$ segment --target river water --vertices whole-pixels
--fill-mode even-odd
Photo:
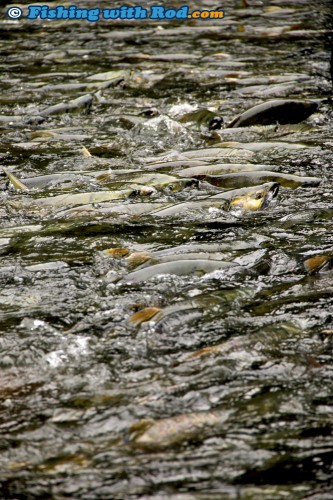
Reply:
[[[225,1],[223,20],[139,20],[129,21],[29,20],[25,18],[11,20],[2,6],[0,25],[1,72],[0,151],[1,162],[0,249],[0,363],[1,499],[145,499],[149,500],[258,499],[333,499],[333,335],[332,313],[333,197],[332,83],[330,73],[330,41],[332,14],[329,1],[315,4],[303,0]],[[158,208],[214,194],[216,189],[208,183],[185,177],[185,167],[241,163],[247,171],[252,168],[320,178],[320,185],[280,186],[278,197],[263,211],[208,209],[160,217],[153,213]],[[227,123],[248,108],[273,99],[305,99],[318,101],[318,110],[302,123],[218,129],[208,125],[215,116]],[[121,192],[118,200],[75,203],[74,195],[111,190]],[[20,179],[29,191],[16,189],[6,176],[3,167]],[[189,4],[190,10],[218,8],[212,0]],[[80,8],[111,8],[107,2],[81,1]],[[321,255],[327,265],[311,269],[303,262]],[[54,175],[30,186],[26,178]],[[150,177],[140,178],[141,173],[156,174],[157,184]],[[185,272],[173,272],[183,260]],[[202,261],[202,272],[192,265]]]

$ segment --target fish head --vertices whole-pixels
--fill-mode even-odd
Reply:
[[[232,199],[229,204],[229,208],[240,208],[244,210],[249,210],[254,211],[259,210],[265,208],[270,205],[273,199],[277,197],[279,190],[279,183],[273,182],[272,183],[268,183],[259,187],[258,186],[246,192],[245,194],[239,195]]]
[[[326,271],[332,268],[333,263],[333,259],[332,255],[319,255],[311,257],[304,261],[304,266],[306,270],[309,274],[313,274],[322,271]]]
[[[191,187],[198,188],[199,186],[199,180],[195,178],[181,178],[175,181],[166,183],[165,185],[170,191],[175,192],[179,192],[186,188]]]

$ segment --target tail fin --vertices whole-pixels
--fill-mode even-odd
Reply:
[[[4,170],[4,171],[7,176],[9,180],[12,184],[14,188],[18,191],[29,191],[29,188],[19,180],[16,176],[5,169]]]

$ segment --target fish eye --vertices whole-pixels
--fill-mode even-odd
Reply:
[[[259,192],[255,194],[254,198],[258,200],[262,198],[263,196],[264,195],[260,192]]]

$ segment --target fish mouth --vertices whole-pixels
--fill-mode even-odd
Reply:
[[[268,207],[274,199],[276,199],[278,195],[280,187],[280,184],[276,182],[271,186],[263,201],[263,203],[261,207],[261,209]]]
[[[276,181],[259,189],[258,187],[253,189],[254,190],[248,193],[248,194],[237,196],[229,202],[229,210],[235,208],[241,208],[239,209],[254,211],[261,210],[271,204],[272,200],[276,198],[278,194],[280,185]]]

